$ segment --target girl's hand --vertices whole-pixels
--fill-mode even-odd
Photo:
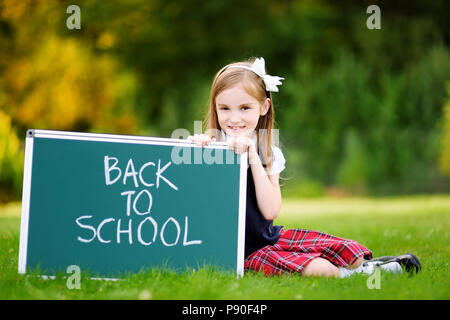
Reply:
[[[194,136],[191,136],[187,137],[187,140],[189,140],[195,143],[199,146],[201,146],[203,147],[207,145],[211,142],[213,142],[216,140],[215,137],[211,137],[207,135],[203,134],[194,134]]]
[[[245,136],[234,136],[236,137],[231,137],[228,141],[228,147],[234,150],[237,155],[241,154],[248,151],[248,155],[250,163],[251,165],[257,159],[259,159],[253,139],[250,138]]]

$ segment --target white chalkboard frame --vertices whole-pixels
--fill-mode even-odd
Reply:
[[[24,170],[22,200],[19,253],[18,270],[19,274],[26,274],[29,221],[29,214],[31,190],[32,167],[33,155],[33,146],[34,138],[66,139],[77,140],[128,143],[190,147],[195,147],[195,143],[182,139],[125,135],[76,132],[36,129],[27,130],[25,152]],[[236,267],[236,275],[241,278],[244,274],[245,230],[246,200],[248,157],[247,152],[240,155],[240,174],[239,197],[238,241],[238,247]],[[214,142],[203,148],[227,149],[227,144],[223,142]]]

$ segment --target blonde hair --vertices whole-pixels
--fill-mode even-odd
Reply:
[[[257,134],[257,148],[258,154],[263,156],[263,164],[266,163],[266,171],[269,172],[272,164],[272,153],[271,149],[272,141],[272,132],[274,124],[274,110],[272,100],[272,96],[270,92],[266,90],[265,85],[261,77],[249,70],[241,68],[228,68],[232,65],[241,65],[250,67],[255,59],[233,63],[227,65],[220,70],[215,76],[211,88],[209,108],[204,121],[205,131],[218,140],[222,139],[218,134],[221,128],[219,124],[216,107],[216,97],[223,91],[236,85],[240,84],[248,94],[255,98],[262,105],[268,97],[271,101],[267,113],[259,118],[258,123],[255,129]]]

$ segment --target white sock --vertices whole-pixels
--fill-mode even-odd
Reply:
[[[404,272],[401,266],[398,262],[391,262],[386,264],[380,265],[381,269],[384,270],[394,273],[394,274],[399,273],[404,273]]]
[[[379,266],[382,270],[388,271],[394,273],[403,273],[403,270],[401,266],[398,262],[392,262],[384,264],[381,264],[381,262],[377,261],[374,262],[366,261],[358,267],[354,269],[351,269],[340,267],[339,268],[341,274],[341,278],[344,278],[352,275],[358,273],[362,273],[370,275],[374,273],[375,267]]]

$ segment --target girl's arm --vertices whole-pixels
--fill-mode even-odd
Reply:
[[[253,140],[247,137],[241,136],[231,138],[228,143],[230,147],[234,149],[237,154],[241,154],[248,151],[249,158],[249,162],[251,169],[255,186],[255,190],[258,206],[265,219],[270,220],[274,220],[278,215],[280,211],[282,202],[281,193],[279,183],[279,174],[276,174],[268,176],[257,153]],[[199,135],[189,136],[188,140],[195,142],[197,145],[204,146],[215,140],[204,134]]]
[[[238,155],[248,150],[249,158],[249,162],[251,169],[255,186],[255,190],[258,206],[265,219],[270,220],[274,220],[278,215],[280,211],[282,202],[281,193],[279,183],[279,174],[276,174],[268,176],[262,164],[252,139],[244,137],[238,137],[231,140],[230,145]]]
[[[258,207],[266,220],[274,220],[278,215],[280,211],[282,202],[281,193],[279,183],[279,174],[269,175],[266,172],[257,153],[255,152],[256,155],[251,155],[254,160],[250,160],[250,150],[249,153],[249,159],[254,182]]]

